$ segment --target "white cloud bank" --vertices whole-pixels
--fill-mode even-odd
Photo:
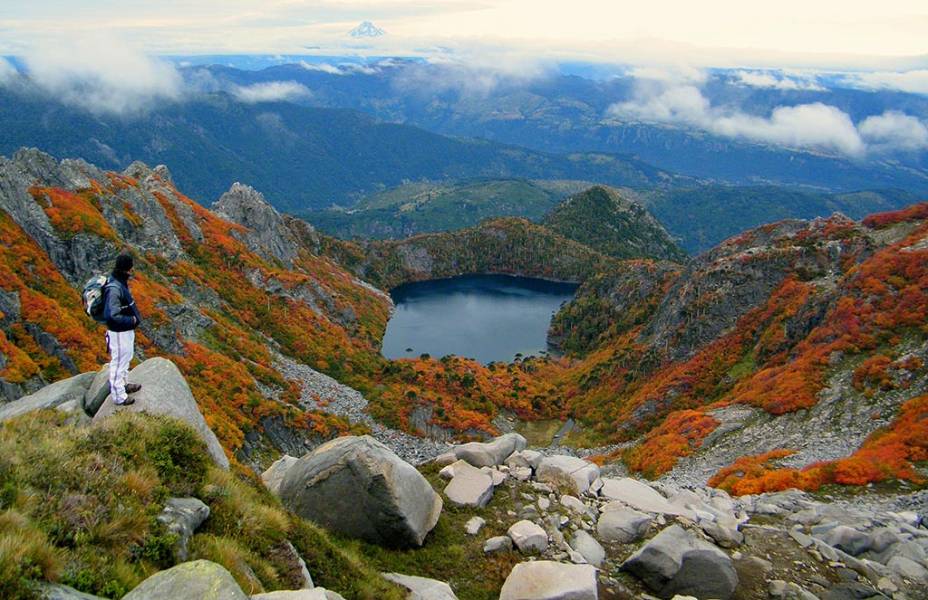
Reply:
[[[897,111],[888,111],[868,118],[855,125],[849,115],[840,109],[820,102],[775,107],[768,116],[751,115],[733,107],[713,106],[697,86],[685,83],[676,84],[665,81],[646,80],[639,82],[635,99],[614,104],[607,110],[607,116],[624,121],[640,121],[676,124],[696,128],[724,137],[778,145],[792,148],[824,150],[859,158],[869,153],[907,151],[915,151],[928,148],[928,127],[919,119]]]
[[[59,41],[34,47],[24,56],[27,71],[32,81],[51,96],[69,104],[80,106],[92,112],[125,114],[144,109],[156,101],[178,99],[182,92],[182,79],[172,64],[150,57],[121,40],[97,35],[90,37],[77,37],[67,42]]]
[[[774,89],[788,91],[826,91],[824,87],[811,80],[784,76],[777,76],[769,72],[757,71],[738,71],[734,73],[736,83],[743,86],[766,89]]]
[[[249,86],[239,87],[233,91],[234,96],[241,102],[253,104],[267,102],[294,101],[311,97],[311,91],[305,86],[293,81],[273,81],[253,84]]]
[[[853,86],[868,89],[888,89],[911,93],[928,95],[928,69],[895,72],[887,71],[882,71],[855,73],[845,77],[845,81]]]

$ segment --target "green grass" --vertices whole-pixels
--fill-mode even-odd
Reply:
[[[286,548],[288,540],[299,549],[317,583],[337,591],[350,600],[402,600],[396,587],[382,579],[365,558],[344,548],[323,531],[288,513],[251,473],[222,471],[211,464],[206,448],[192,428],[171,418],[122,412],[98,425],[81,428],[66,423],[66,414],[43,410],[0,424],[0,599],[21,600],[37,598],[37,581],[58,581],[84,592],[118,599],[151,574],[174,565],[174,538],[156,519],[169,496],[196,496],[208,504],[212,513],[189,542],[189,560],[201,558],[215,561],[230,571],[247,594],[294,588],[300,585],[298,559]]]

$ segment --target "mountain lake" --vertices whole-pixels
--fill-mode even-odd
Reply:
[[[467,275],[458,277],[411,283],[397,287],[390,292],[396,307],[386,329],[382,347],[382,354],[389,359],[415,357],[426,353],[436,358],[451,354],[475,359],[483,363],[512,361],[517,355],[530,356],[547,351],[547,332],[553,315],[563,303],[573,297],[578,285],[538,279],[500,275]]]

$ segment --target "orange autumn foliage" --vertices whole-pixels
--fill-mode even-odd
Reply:
[[[719,421],[711,416],[697,410],[684,410],[670,413],[660,426],[648,432],[643,442],[629,450],[625,456],[625,463],[634,471],[643,473],[647,478],[654,478],[671,470],[679,458],[688,456],[701,446],[703,439],[719,425]]]
[[[90,233],[115,242],[117,237],[113,229],[101,214],[99,201],[93,190],[88,190],[77,193],[58,188],[33,187],[29,191],[37,203],[42,207],[53,227],[63,236],[67,238],[82,233]]]
[[[881,213],[868,216],[862,221],[864,225],[871,228],[878,229],[904,222],[908,222],[928,219],[928,203],[919,203],[900,210]]]

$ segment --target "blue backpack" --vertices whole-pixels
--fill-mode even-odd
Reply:
[[[95,275],[84,284],[82,294],[85,313],[99,323],[104,323],[105,293],[105,288],[109,278],[105,275]]]

